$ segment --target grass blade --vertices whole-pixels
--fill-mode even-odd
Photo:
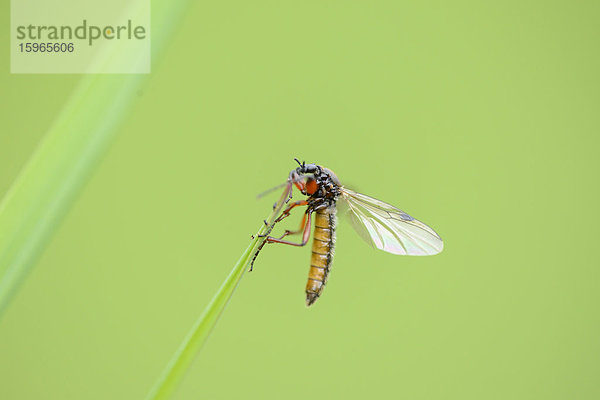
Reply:
[[[232,270],[185,338],[147,398],[149,400],[169,399],[181,381],[189,367],[208,337],[233,294],[247,268],[247,266],[255,252],[265,239],[259,236],[269,233],[276,217],[282,209],[289,191],[285,191],[268,219],[268,223],[262,226],[251,243],[234,266]]]
[[[0,317],[30,268],[39,257],[78,194],[112,141],[118,127],[125,119],[132,107],[138,90],[146,79],[147,75],[134,74],[124,75],[88,75],[83,77],[78,87],[14,183],[0,203]],[[184,7],[188,0],[170,1],[153,1],[153,25],[152,38],[154,59],[163,50],[183,14]]]

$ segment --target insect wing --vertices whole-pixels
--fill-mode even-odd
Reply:
[[[384,202],[356,192],[343,188],[341,198],[347,203],[347,213],[354,228],[366,242],[379,249],[393,254],[406,255],[432,255],[440,253],[443,248],[443,241],[433,229],[393,206]]]

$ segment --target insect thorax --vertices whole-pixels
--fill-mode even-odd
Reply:
[[[309,198],[320,206],[334,206],[340,194],[340,187],[338,179],[328,168],[318,167],[318,169],[314,174],[314,178],[319,189]]]

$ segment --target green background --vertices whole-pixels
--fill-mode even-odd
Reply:
[[[142,399],[267,215],[277,194],[257,202],[254,195],[285,180],[295,157],[327,166],[352,188],[392,203],[432,226],[446,240],[444,253],[430,258],[398,257],[371,249],[341,219],[332,274],[322,297],[310,310],[303,305],[310,250],[281,246],[268,246],[251,274],[246,274],[222,318],[176,395],[176,399],[386,398],[431,399],[599,399],[600,345],[598,225],[598,136],[600,132],[600,4],[580,1],[434,2],[253,2],[197,3],[191,7],[166,53],[161,57],[107,155],[0,320],[0,399]],[[11,75],[5,47],[0,78],[0,194],[4,194],[82,77],[74,75]],[[2,43],[9,44],[8,28],[0,31]]]

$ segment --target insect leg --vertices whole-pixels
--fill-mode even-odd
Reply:
[[[293,203],[285,209],[279,217],[275,220],[271,229],[273,228],[275,224],[281,221],[289,216],[292,209],[298,206],[301,206],[308,205],[308,201],[304,200],[300,200]],[[259,237],[264,237],[268,235],[268,233],[265,235],[259,235]],[[265,220],[265,225],[267,225],[266,222]],[[301,226],[300,231],[302,228]]]
[[[288,235],[293,235],[298,234],[302,232],[305,226],[307,215],[307,213],[305,213],[301,221],[299,229],[295,231],[286,230],[282,236],[277,239],[281,239]]]
[[[303,239],[301,243],[295,243],[286,241],[276,238],[269,236],[262,242],[255,253],[250,265],[249,271],[253,271],[253,265],[260,252],[266,243],[278,243],[287,244],[295,246],[304,246],[308,241],[310,235],[311,217],[313,210],[308,209],[303,220],[304,224],[305,222],[303,233]]]
[[[303,231],[303,238],[301,243],[296,243],[284,240],[280,238],[267,237],[265,241],[267,243],[278,243],[296,246],[300,247],[306,245],[310,237],[311,217],[313,210],[309,209],[306,213],[303,222],[305,219],[305,223]]]
[[[293,203],[283,211],[281,215],[275,220],[275,222],[279,222],[290,215],[290,211],[294,208],[298,206],[301,206],[308,205],[308,201],[306,200],[301,200]]]

